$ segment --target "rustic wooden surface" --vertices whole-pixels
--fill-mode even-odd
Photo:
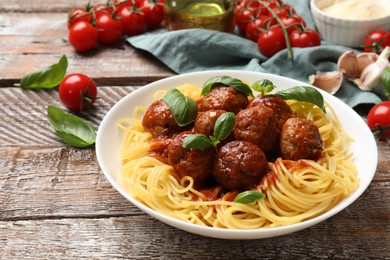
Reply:
[[[80,114],[97,128],[103,117],[113,104],[130,92],[152,81],[174,75],[166,66],[146,53],[138,51],[124,43],[111,47],[99,48],[91,53],[81,55],[74,52],[67,42],[66,18],[68,10],[88,1],[0,0],[0,259],[75,259],[84,258],[93,259],[146,258],[169,259],[300,259],[304,258],[355,259],[390,259],[390,147],[381,141],[378,145],[379,163],[375,177],[368,189],[357,201],[345,210],[326,221],[303,231],[271,239],[247,241],[214,239],[202,237],[178,230],[153,219],[136,208],[116,192],[104,176],[98,165],[94,149],[77,149],[66,146],[57,138],[47,121],[46,110],[48,104],[61,105],[56,90],[25,90],[11,86],[26,74],[58,61],[62,54],[66,54],[69,60],[68,73],[81,72],[93,77],[99,86],[99,96],[92,114]]]

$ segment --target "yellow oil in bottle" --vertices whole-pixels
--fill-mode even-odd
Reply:
[[[235,25],[235,17],[234,13],[235,5],[235,1],[225,1],[221,0],[209,1],[183,1],[167,0],[164,7],[165,23],[167,30],[175,30],[191,28],[202,28],[228,32],[232,32]]]

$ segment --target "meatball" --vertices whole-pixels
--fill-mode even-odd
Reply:
[[[224,110],[228,112],[238,113],[241,110],[245,108],[248,104],[248,99],[247,95],[239,91],[238,91],[231,87],[221,84],[216,84],[209,93],[204,96],[201,101],[199,105],[199,111],[218,110]]]
[[[192,132],[182,132],[173,138],[167,149],[167,160],[169,165],[173,166],[176,171],[177,175],[181,178],[185,176],[189,176],[193,178],[196,188],[204,187],[211,178],[212,180],[212,170],[213,162],[215,155],[215,149],[213,148],[204,151],[196,149],[188,148],[184,148],[182,145],[184,139]]]
[[[180,128],[176,122],[169,108],[161,98],[160,100],[155,101],[150,105],[145,114],[142,121],[142,125],[146,131],[150,132],[154,138],[162,136],[165,137],[171,137],[176,134],[180,132]]]
[[[261,149],[251,143],[244,141],[232,141],[225,145],[220,149],[214,162],[213,171],[213,175],[216,181],[224,188],[232,190],[241,190],[248,189],[253,186],[258,184],[265,173],[268,165],[267,159]]]
[[[215,123],[218,118],[224,113],[227,111],[221,110],[208,110],[210,111],[199,112],[195,121],[194,126],[194,132],[199,134],[203,134],[207,136],[213,135]]]
[[[278,127],[281,130],[286,120],[292,117],[295,117],[295,114],[291,109],[284,99],[278,96],[274,95],[265,95],[267,96],[257,97],[249,104],[249,107],[257,106],[258,105],[262,105],[272,109],[274,112],[277,121]]]
[[[257,105],[259,106],[250,107],[240,112],[236,115],[236,122],[234,128],[234,136],[237,140],[241,140],[250,142],[258,146],[264,153],[268,155],[273,151],[277,144],[279,137],[280,133],[275,116],[273,110],[264,106]]]
[[[311,120],[303,118],[291,118],[287,120],[282,129],[280,139],[280,148],[281,154],[283,159],[294,160],[305,159],[318,160],[322,154],[323,148],[323,142],[318,127]]]

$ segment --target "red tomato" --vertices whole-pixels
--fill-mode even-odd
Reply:
[[[98,41],[105,44],[112,44],[117,42],[121,39],[122,35],[122,23],[118,20],[115,19],[111,17],[111,15],[104,13],[103,13],[96,18],[96,28],[98,32]]]
[[[376,130],[378,129],[378,125],[383,128],[387,128],[387,130],[382,134],[381,139],[383,140],[387,139],[390,143],[390,100],[388,101],[384,101],[379,103],[372,107],[368,114],[367,119],[367,123],[368,125],[371,130]]]
[[[245,31],[246,37],[251,40],[257,42],[257,40],[260,34],[266,29],[267,29],[273,25],[277,24],[277,21],[268,16],[265,16],[261,15],[260,17],[248,23],[248,24]]]
[[[164,10],[163,12],[164,1],[160,0],[145,0],[141,9],[141,10],[145,15],[145,20],[148,27],[149,28],[158,28],[164,19]]]
[[[383,30],[376,30],[367,35],[367,36],[364,41],[364,51],[367,52],[375,52],[379,54],[380,54],[383,49],[387,46],[390,46],[390,32]]]
[[[70,29],[72,25],[79,21],[83,21],[90,22],[92,18],[92,15],[88,11],[83,8],[75,8],[69,14],[67,23],[68,29]]]
[[[97,90],[95,82],[89,77],[83,74],[78,73],[74,73],[66,76],[61,82],[58,89],[60,98],[63,103],[68,109],[73,110],[84,110],[90,107],[95,101],[97,97]]]
[[[122,25],[123,30],[123,34],[128,35],[135,35],[140,34],[145,31],[145,18],[144,14],[137,9],[128,7],[122,7],[122,8],[118,10],[117,14],[120,18]]]
[[[70,28],[69,33],[69,41],[76,51],[83,52],[90,50],[96,46],[98,37],[98,33],[96,29],[89,23],[85,21],[79,21],[76,23]]]
[[[260,52],[267,57],[271,57],[272,56],[278,52],[286,48],[286,41],[284,35],[283,30],[280,26],[276,26],[271,28],[265,32],[259,35],[257,43]]]
[[[294,8],[290,5],[288,4],[284,4],[280,6],[280,7],[275,10],[275,14],[280,17],[285,16],[291,16],[295,14],[296,14],[296,12]]]
[[[117,10],[125,6],[132,7],[133,7],[133,3],[135,2],[135,6],[139,8],[142,7],[144,0],[114,0],[114,5],[115,5]]]
[[[93,7],[93,11],[95,12],[96,17],[100,16],[100,14],[106,13],[112,15],[114,10],[114,8],[103,4],[99,4]]]
[[[286,16],[280,17],[280,19],[285,26],[287,27],[288,33],[289,34],[296,29],[307,26],[303,18],[299,16],[295,15],[292,16]]]
[[[292,32],[289,36],[291,45],[291,47],[300,47],[302,48],[315,46],[319,46],[321,43],[320,37],[317,31],[314,30],[309,28],[305,28],[304,30],[297,29],[293,31]]]
[[[253,17],[253,10],[246,7],[244,6],[246,5],[238,5],[236,9],[236,23],[241,33],[245,34],[246,32],[246,28],[249,22],[253,19],[250,18]]]

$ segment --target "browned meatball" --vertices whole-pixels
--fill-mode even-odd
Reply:
[[[262,177],[266,172],[268,163],[263,151],[254,144],[244,141],[233,141],[220,148],[213,167],[213,175],[216,181],[224,188],[232,190],[242,190],[247,189],[259,183]]]
[[[155,101],[150,105],[145,114],[142,121],[142,125],[146,131],[151,133],[154,138],[162,136],[165,137],[171,137],[176,134],[180,132],[180,128],[176,122],[169,108],[164,101],[160,99],[160,100]]]
[[[277,144],[279,137],[280,133],[273,110],[264,106],[258,106],[250,107],[240,112],[236,115],[236,123],[234,127],[234,137],[238,140],[242,140],[250,142],[256,145],[267,155],[273,151]]]
[[[286,121],[283,127],[281,133],[280,142],[280,146],[281,154],[283,159],[293,160],[306,159],[318,160],[322,154],[323,148],[323,142],[318,127],[311,120],[302,118],[291,118]]]
[[[248,100],[247,95],[241,92],[234,89],[234,88],[222,84],[218,84],[213,87],[211,91],[203,97],[199,106],[199,111],[218,110],[224,110],[228,112],[238,113],[240,110],[245,108],[248,104]]]
[[[204,151],[190,148],[182,148],[183,141],[187,136],[191,134],[190,132],[183,132],[174,137],[174,138],[167,148],[168,163],[175,168],[177,175],[181,178],[185,176],[189,176],[193,178],[196,187],[201,187],[205,186],[212,176],[212,168],[213,162],[215,155],[215,149],[213,148]]]
[[[224,113],[227,111],[221,110],[208,110],[210,111],[199,112],[195,121],[194,126],[194,132],[199,134],[203,134],[207,136],[213,135],[215,123],[218,118]]]
[[[295,114],[291,109],[284,99],[278,96],[274,95],[265,95],[267,96],[258,97],[254,98],[254,99],[249,105],[249,107],[257,106],[258,105],[262,105],[272,109],[274,112],[276,119],[278,123],[278,128],[281,130],[286,120],[292,117],[295,117]]]

